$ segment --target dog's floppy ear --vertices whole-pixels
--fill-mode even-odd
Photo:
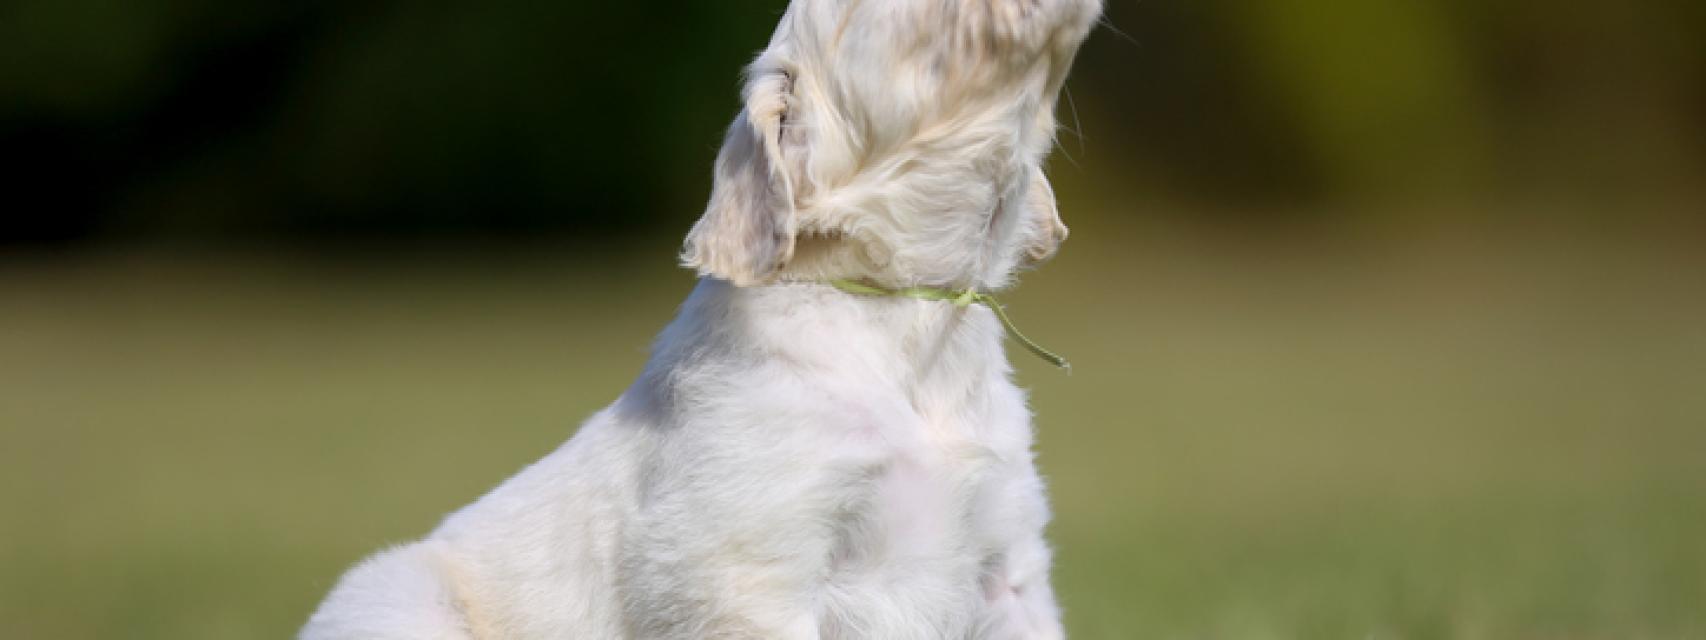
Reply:
[[[744,109],[729,128],[715,166],[713,190],[706,211],[687,235],[681,263],[703,275],[724,279],[741,286],[765,282],[792,258],[796,238],[795,171],[799,160],[783,157],[789,143],[784,138],[793,99],[791,74],[781,69],[760,70],[755,66],[746,85]]]
[[[1023,210],[1025,222],[1028,226],[1029,239],[1024,249],[1024,260],[1031,265],[1051,258],[1058,250],[1060,244],[1067,238],[1069,230],[1060,219],[1052,187],[1040,167],[1032,167]]]

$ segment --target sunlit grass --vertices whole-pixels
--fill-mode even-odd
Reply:
[[[1181,249],[1156,241],[1132,250],[1122,229],[1081,229],[1062,257],[1007,298],[1015,318],[1034,338],[1074,359],[1070,378],[1013,351],[1039,417],[1041,460],[1056,502],[1057,585],[1075,638],[1692,638],[1706,636],[1706,318],[1698,273],[1626,253],[1508,256],[1441,249],[1392,258]],[[14,262],[0,269],[0,490],[9,514],[0,524],[0,638],[269,638],[289,635],[345,566],[382,545],[409,539],[567,437],[582,418],[615,397],[641,365],[647,343],[691,284],[664,249],[621,257],[550,253],[362,262],[236,255],[142,253]]]

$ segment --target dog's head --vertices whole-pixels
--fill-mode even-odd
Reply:
[[[700,273],[745,285],[784,279],[863,278],[894,285],[1002,286],[1017,265],[1049,257],[1066,234],[1040,165],[1054,141],[1054,104],[1074,55],[1100,12],[1101,0],[793,0],[768,47],[748,69],[742,111],[729,130],[716,164],[714,189],[707,209],[687,238],[682,262]]]

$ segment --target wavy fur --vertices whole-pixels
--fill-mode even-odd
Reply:
[[[1053,104],[1074,53],[1100,10],[1099,0],[796,0],[748,74],[744,108],[727,134],[708,208],[688,236],[682,261],[705,276],[657,342],[643,374],[613,405],[594,416],[565,445],[450,517],[424,540],[380,553],[346,573],[300,633],[305,640],[416,638],[455,640],[527,638],[1043,639],[1064,637],[1048,580],[1045,491],[1032,461],[1030,416],[1002,353],[1002,329],[988,309],[906,299],[855,297],[816,282],[826,278],[864,278],[886,285],[1002,287],[1020,265],[1048,257],[1065,235],[1040,163],[1053,142]]]

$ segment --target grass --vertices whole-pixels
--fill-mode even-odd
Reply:
[[[1523,251],[1459,243],[1212,249],[1113,227],[1081,229],[1060,259],[1007,298],[1025,331],[1075,360],[1071,378],[1013,351],[1039,417],[1041,458],[1056,503],[1057,584],[1074,638],[1706,638],[1706,307],[1698,263],[1613,248]],[[0,262],[0,548],[0,638],[270,638],[290,635],[345,566],[382,545],[409,539],[570,435],[578,421],[613,398],[642,364],[646,344],[691,284],[660,248],[622,257],[536,251],[477,259],[419,255],[379,261],[207,253],[120,252]]]

